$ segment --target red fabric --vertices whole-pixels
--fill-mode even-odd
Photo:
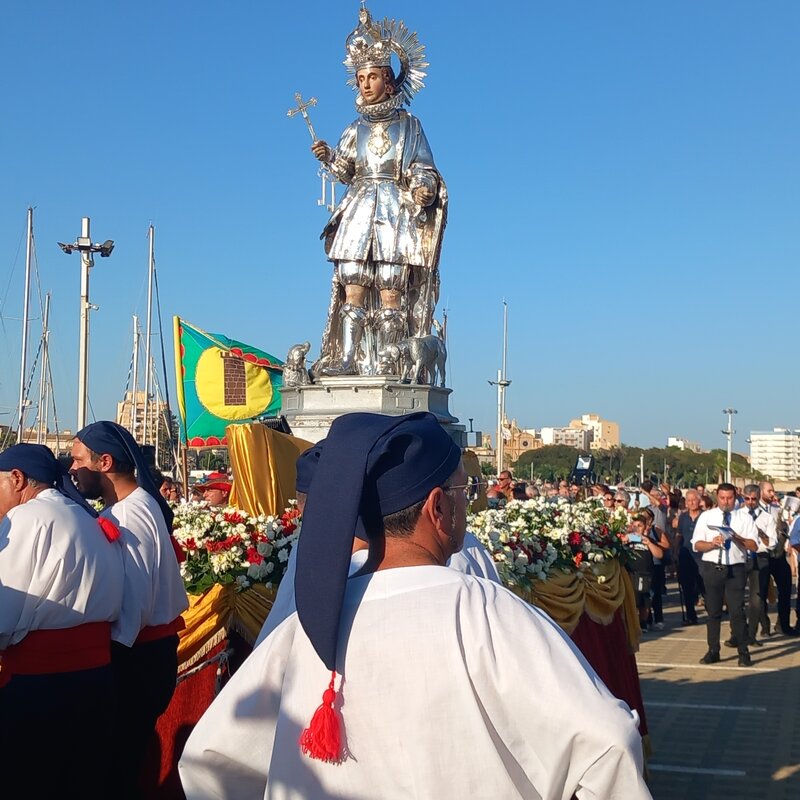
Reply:
[[[219,662],[214,662],[179,683],[168,708],[158,721],[141,777],[140,786],[143,796],[151,800],[185,800],[178,773],[177,765],[186,742],[194,726],[214,699],[216,688],[216,673]],[[229,645],[226,639],[208,652],[204,659],[210,661]]]
[[[135,643],[140,644],[153,641],[176,634],[185,628],[185,622],[182,616],[179,616],[171,622],[163,625],[153,626],[147,626],[140,631]]]
[[[637,666],[634,654],[630,653],[621,608],[615,614],[611,623],[605,626],[594,621],[584,613],[572,634],[571,638],[614,696],[622,700],[638,713],[640,718],[639,729],[642,736],[648,733],[647,725]]]
[[[29,632],[22,641],[0,652],[0,686],[6,685],[13,674],[38,675],[72,672],[110,665],[111,622],[93,622],[66,629],[38,630]]]

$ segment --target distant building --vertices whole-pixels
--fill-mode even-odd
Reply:
[[[592,430],[587,428],[571,427],[542,427],[540,433],[543,445],[562,445],[575,448],[581,450],[586,450],[590,449],[592,438]]]
[[[753,469],[768,475],[775,480],[794,481],[800,479],[800,430],[792,430],[785,428],[775,428],[771,431],[755,431],[750,433],[750,446],[751,464]]]
[[[43,444],[50,448],[56,456],[63,455],[67,455],[71,452],[72,442],[74,435],[71,430],[66,429],[57,432],[47,430],[40,439],[37,428],[33,427],[24,429],[22,441],[25,443],[34,444],[38,443]],[[10,444],[16,444],[16,434],[12,431]]]
[[[691,441],[681,437],[668,437],[667,443],[667,447],[675,447],[681,450],[687,450],[695,453],[699,453],[703,452],[701,445],[699,443]]]
[[[602,419],[599,415],[588,413],[582,415],[580,419],[574,419],[570,421],[569,428],[590,430],[589,448],[593,450],[606,450],[620,447],[620,431],[618,423]]]
[[[171,423],[169,408],[165,402],[155,401],[151,398],[147,416],[147,435],[145,436],[144,402],[145,398],[144,390],[135,393],[127,391],[123,400],[117,404],[116,422],[131,432],[137,442],[141,445],[145,443],[158,449],[157,465],[171,467],[173,459],[170,449],[170,438],[167,425]]]

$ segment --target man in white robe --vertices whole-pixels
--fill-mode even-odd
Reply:
[[[298,613],[286,619],[233,676],[190,735],[179,766],[186,799],[227,798],[348,798],[354,800],[380,798],[581,798],[633,800],[651,797],[642,777],[642,750],[635,712],[613,697],[566,635],[544,614],[495,583],[443,567],[462,544],[466,519],[465,472],[458,450],[431,414],[419,413],[396,418],[354,413],[335,420],[310,491],[299,548],[296,585]],[[345,579],[357,514],[382,517],[385,536],[371,539],[369,560],[359,575]],[[322,704],[306,724],[328,680]]]
[[[123,555],[118,531],[108,524],[99,525],[96,513],[82,501],[50,450],[42,445],[22,444],[10,447],[0,455],[0,691],[0,770],[8,781],[25,781],[24,795],[32,797],[78,796],[98,800],[110,796],[110,765],[114,747],[112,706],[111,627],[122,609]]]
[[[254,644],[254,649],[288,617],[296,611],[294,588],[297,554],[298,550],[295,545],[290,553],[285,572],[279,585],[275,600]],[[461,550],[450,557],[446,565],[463,573],[487,578],[497,583],[502,583],[490,554],[474,534],[466,532]],[[301,454],[297,460],[296,499],[301,516],[305,505],[305,499],[312,481],[315,467],[321,455],[324,444],[324,439]],[[362,525],[358,525],[353,544],[353,550],[349,571],[350,577],[361,569],[367,558],[367,541]]]
[[[127,430],[110,421],[100,421],[87,426],[77,433],[72,449],[73,466],[71,470],[80,491],[88,498],[102,498],[105,504],[102,515],[119,526],[124,552],[124,589],[121,613],[112,630],[112,650],[118,735],[116,753],[120,781],[119,798],[140,797],[138,783],[147,748],[159,717],[166,709],[175,691],[177,672],[178,631],[185,626],[181,615],[188,607],[188,600],[181,576],[172,530],[172,512],[152,479],[151,473],[138,445]]]

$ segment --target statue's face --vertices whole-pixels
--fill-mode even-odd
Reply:
[[[357,79],[359,91],[362,98],[366,104],[371,105],[385,101],[389,96],[381,68],[377,67],[369,67],[358,70],[357,75]]]

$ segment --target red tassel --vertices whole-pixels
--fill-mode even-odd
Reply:
[[[308,727],[302,731],[299,743],[302,752],[311,758],[334,763],[341,761],[341,722],[338,714],[333,706],[336,695],[334,687],[336,672],[333,670],[330,682],[323,695],[322,703],[316,710]]]
[[[121,535],[119,530],[112,520],[102,516],[97,518],[98,525],[106,538],[109,542],[115,542]]]

